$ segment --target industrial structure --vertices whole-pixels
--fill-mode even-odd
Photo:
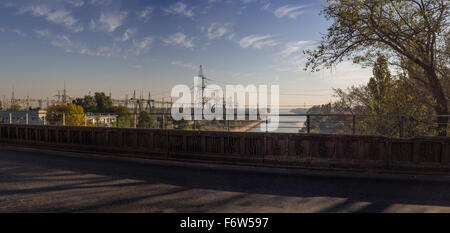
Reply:
[[[0,111],[0,123],[15,124],[36,125],[45,125],[47,124],[46,120],[47,112],[46,110],[28,110],[24,111]]]

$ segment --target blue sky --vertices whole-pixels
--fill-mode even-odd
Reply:
[[[209,82],[216,84],[280,84],[282,105],[296,105],[325,103],[331,96],[331,88],[342,88],[367,82],[371,74],[371,70],[364,70],[349,63],[340,64],[333,72],[327,71],[312,74],[301,70],[305,58],[301,50],[314,47],[330,24],[319,13],[324,1],[298,0],[193,0],[189,1],[109,0],[1,0],[0,8],[0,94],[9,98],[13,85],[17,96],[24,97],[28,92],[31,97],[40,98],[53,95],[66,83],[70,95],[78,96],[97,91],[112,92],[113,98],[124,98],[125,94],[131,95],[135,89],[138,93],[151,91],[156,99],[168,95],[172,87],[178,84],[191,85],[201,63],[204,67],[205,75],[216,82]]]

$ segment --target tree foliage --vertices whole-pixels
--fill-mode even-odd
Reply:
[[[323,66],[329,68],[342,61],[346,58],[351,59],[355,62],[365,64],[373,62],[371,58],[376,57],[375,54],[382,52],[390,58],[390,63],[406,69],[413,67],[419,84],[433,100],[431,106],[437,115],[448,115],[448,83],[448,76],[450,53],[450,41],[449,2],[445,0],[350,0],[328,0],[328,6],[322,11],[326,18],[333,21],[322,41],[320,46],[315,50],[304,51],[308,55],[306,70],[317,71]],[[437,122],[440,126],[439,135],[446,135],[448,117],[438,117]],[[409,72],[408,79],[414,79]]]
[[[351,87],[346,91],[339,89],[335,90],[335,95],[338,99],[334,104],[334,111],[339,112],[349,112],[353,114],[366,115],[368,116],[359,116],[356,121],[356,128],[358,133],[369,134],[375,134],[389,136],[398,136],[402,123],[405,130],[404,136],[425,135],[436,135],[437,131],[437,127],[430,124],[433,120],[426,117],[419,117],[419,115],[429,115],[433,113],[433,109],[425,103],[429,100],[420,93],[411,92],[416,84],[404,74],[400,74],[396,76],[391,76],[385,59],[381,54],[374,65],[373,71],[373,75],[367,85],[356,87]],[[400,115],[407,116],[412,116],[407,119],[402,119]]]
[[[104,92],[96,92],[94,98],[95,98],[96,106],[96,112],[101,113],[105,113],[110,112],[113,106],[111,98],[108,96],[106,96]]]
[[[148,111],[141,111],[139,115],[139,120],[137,126],[139,128],[155,128],[156,124],[156,122],[153,117],[152,117]]]
[[[311,114],[310,119],[309,125],[310,129],[310,133],[321,133],[332,134],[336,133],[343,134],[347,134],[351,133],[351,122],[349,117],[345,116],[323,116],[321,115],[335,114],[337,113],[334,108],[332,102],[327,104],[319,105],[312,106],[305,114]],[[307,132],[307,124],[305,121],[305,126],[299,130],[300,132],[305,133]]]
[[[82,107],[74,104],[60,104],[62,105],[57,105],[49,107],[47,111],[47,119],[50,124],[55,125],[63,125],[63,119],[65,119],[65,125],[68,126],[84,126],[85,124],[84,111]]]
[[[189,122],[183,119],[182,119],[178,121],[173,121],[174,127],[175,129],[180,130],[186,130],[190,129],[190,127]]]
[[[18,104],[14,104],[12,105],[6,110],[11,111],[18,111],[22,110],[22,107]]]
[[[85,112],[100,113],[108,113],[113,111],[113,104],[111,99],[108,95],[107,97],[104,92],[96,92],[93,96],[87,95],[83,97],[85,98],[78,98],[72,101],[72,103],[77,105],[82,106]]]
[[[112,108],[112,112],[116,113],[118,115],[117,122],[117,127],[122,128],[129,128],[133,127],[134,123],[133,121],[134,121],[132,114],[125,106],[118,106]]]
[[[96,112],[97,108],[97,104],[94,98],[95,97],[89,96],[91,95],[87,95],[83,97],[85,98],[76,98],[76,99],[72,101],[72,103],[77,105],[82,106],[85,112]]]

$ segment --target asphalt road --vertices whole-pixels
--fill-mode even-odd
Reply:
[[[450,212],[450,177],[376,174],[366,174],[347,172],[308,171],[183,163],[147,160],[38,150],[0,147],[0,212],[188,212],[354,212]]]

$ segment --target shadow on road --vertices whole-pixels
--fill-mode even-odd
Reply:
[[[85,212],[137,203],[145,211],[161,211],[161,209],[152,210],[152,206],[165,205],[169,212],[182,210],[199,212],[222,211],[226,205],[233,203],[245,210],[251,211],[253,206],[259,206],[262,211],[265,204],[282,210],[288,204],[302,206],[317,204],[323,206],[318,210],[313,209],[310,211],[331,212],[381,212],[395,204],[423,205],[445,207],[450,207],[450,183],[442,181],[429,181],[351,177],[283,174],[253,171],[218,169],[206,167],[195,168],[178,165],[142,163],[138,161],[112,159],[97,157],[93,158],[65,156],[40,152],[28,152],[9,150],[0,150],[0,191],[2,198],[8,200],[13,209],[16,198],[37,195],[41,197],[49,193],[72,191],[69,195],[78,195],[85,202],[101,194],[103,199],[81,206],[63,204],[64,200],[53,200],[54,206],[39,206],[21,210],[38,212],[57,211]],[[115,189],[116,196],[109,193],[101,193]],[[185,203],[183,208],[176,206],[177,203]],[[360,203],[357,208],[351,209],[356,203]],[[58,203],[67,207],[58,208]],[[334,200],[321,199],[326,197]],[[7,205],[4,210],[10,210]],[[302,199],[288,199],[293,197]],[[142,203],[145,199],[149,203]]]

